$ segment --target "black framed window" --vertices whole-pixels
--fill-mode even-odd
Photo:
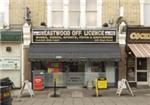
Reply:
[[[142,82],[147,81],[147,72],[138,72],[137,75],[137,81],[141,81]]]
[[[137,70],[147,70],[147,59],[145,58],[137,58]]]

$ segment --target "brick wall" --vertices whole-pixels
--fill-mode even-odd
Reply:
[[[35,26],[39,26],[41,22],[43,22],[47,23],[47,0],[10,0],[10,24],[13,24],[22,25],[24,21],[23,16],[24,18],[24,9],[25,5],[28,5],[31,11],[32,21],[32,25]],[[135,25],[137,24],[138,26],[140,23],[140,4],[139,0],[103,0],[102,15],[102,23],[108,22],[111,19],[113,19],[114,23],[115,23],[119,15],[119,5],[124,7],[124,17],[128,24]]]

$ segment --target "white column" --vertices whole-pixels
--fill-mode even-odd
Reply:
[[[68,28],[69,24],[68,26],[69,22],[69,0],[63,0],[63,12],[64,10],[63,15],[63,24],[64,28]]]
[[[102,27],[102,0],[97,0],[97,20],[96,24],[97,22],[97,27],[100,28]]]
[[[140,25],[144,25],[144,1],[146,0],[140,0]]]
[[[81,28],[85,28],[86,26],[86,0],[80,0],[80,26]]]
[[[51,8],[52,4],[52,0],[47,0],[47,25],[48,27],[52,27],[52,12]]]
[[[4,12],[4,25],[10,26],[9,25],[9,0],[5,0],[4,9],[5,7]]]

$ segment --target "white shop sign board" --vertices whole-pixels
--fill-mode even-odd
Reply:
[[[16,70],[20,69],[20,59],[18,58],[0,58],[0,70]]]

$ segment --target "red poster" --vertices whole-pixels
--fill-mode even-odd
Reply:
[[[44,83],[43,85],[44,80],[43,82],[43,77],[41,76],[34,76],[33,79],[33,86],[34,90],[40,90],[44,89]]]

